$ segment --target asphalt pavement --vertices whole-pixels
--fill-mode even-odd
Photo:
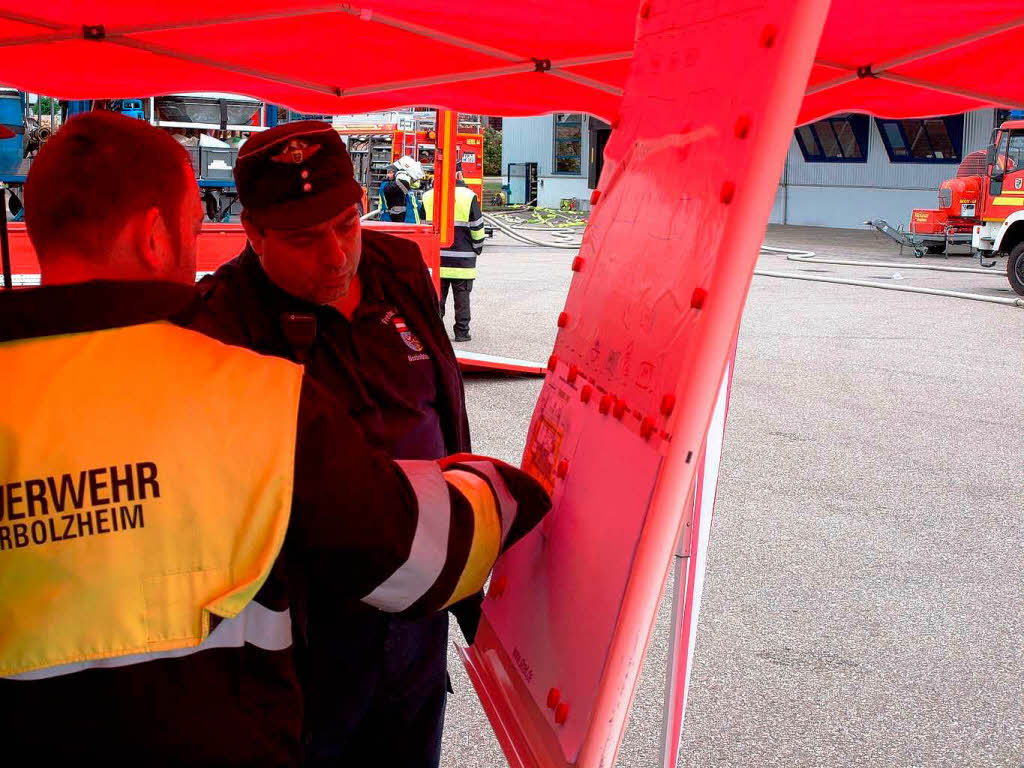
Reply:
[[[1024,435],[1021,403],[1024,390],[1024,309],[949,298],[755,276],[744,313],[680,761],[688,766],[1024,766]],[[521,246],[498,236],[487,243],[472,296],[473,319],[468,350],[545,361],[550,353],[568,285],[573,251]],[[869,232],[771,226],[765,242],[834,256],[887,262],[883,268],[798,264],[779,256],[762,256],[759,268],[920,286],[1010,297],[1005,276],[907,271],[905,264],[977,265],[964,255],[917,260]],[[474,449],[518,464],[540,380],[471,377],[466,384]],[[664,599],[619,758],[619,766],[657,766],[659,761],[669,610]],[[455,653],[449,664],[457,694],[449,700],[442,764],[447,767],[507,765]]]

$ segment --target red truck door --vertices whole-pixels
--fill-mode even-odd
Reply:
[[[1024,209],[1024,131],[1016,130],[1009,132],[1008,141],[1004,135],[998,143],[996,156],[994,160],[990,182],[990,208],[984,212],[983,218],[988,221],[1003,221],[1011,214]]]

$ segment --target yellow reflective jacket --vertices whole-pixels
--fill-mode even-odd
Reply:
[[[208,637],[212,617],[235,618],[246,608],[270,572],[284,539],[291,510],[297,416],[303,369],[295,364],[226,345],[163,321],[117,328],[10,341],[0,344],[5,402],[17,405],[0,413],[0,593],[0,677],[77,663],[192,648]],[[125,382],[140,396],[124,400]]]
[[[440,277],[450,279],[476,279],[476,258],[482,251],[484,241],[486,237],[482,212],[475,193],[462,182],[458,182],[455,188],[454,221],[455,230],[452,245],[441,252]],[[426,219],[432,220],[434,190],[429,190],[422,196]]]

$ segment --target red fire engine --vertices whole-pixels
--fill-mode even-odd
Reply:
[[[436,114],[433,110],[404,113],[386,113],[379,115],[354,116],[335,123],[335,127],[346,140],[353,162],[356,180],[365,188],[369,209],[376,207],[379,188],[386,176],[386,166],[403,156],[408,156],[419,162],[429,177],[433,175],[436,146]],[[460,115],[457,137],[457,158],[461,165],[466,184],[476,193],[479,200],[483,200],[483,133],[479,115]]]
[[[932,246],[931,236],[940,247],[943,242],[970,241],[973,250],[981,256],[986,254],[1007,256],[1007,275],[1011,286],[1016,293],[1024,296],[1024,120],[1006,121],[994,131],[988,149],[968,154],[960,165],[956,177],[943,182],[938,193],[939,208],[935,210],[916,210],[912,212],[910,233],[927,245]]]

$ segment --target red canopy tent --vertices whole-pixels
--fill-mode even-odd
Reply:
[[[582,111],[614,119],[628,74],[636,34],[637,0],[564,0],[556,4],[538,0],[478,3],[426,0],[405,6],[375,1],[329,4],[254,0],[232,14],[200,6],[93,0],[60,0],[40,10],[23,3],[0,3],[0,48],[8,49],[2,79],[9,85],[66,99],[152,95],[201,89],[242,93],[310,112],[344,114],[407,105],[436,105],[467,112],[513,116],[557,111]],[[1024,41],[1024,19],[1017,4],[1001,0],[964,4],[950,0],[895,0],[882,6],[850,0],[834,0],[820,40],[799,121],[804,123],[837,111],[864,111],[891,118],[956,113],[988,104],[1024,107],[1024,84],[1007,62]],[[645,3],[655,15],[671,3]]]
[[[200,90],[234,91],[306,111],[343,114],[404,105],[432,105],[473,113],[517,115],[580,110],[606,118],[615,126],[588,229],[527,446],[527,462],[551,487],[558,511],[538,541],[524,540],[500,568],[471,668],[510,761],[517,765],[612,765],[672,554],[693,505],[695,465],[714,448],[707,438],[714,411],[724,412],[733,346],[764,227],[794,125],[840,111],[864,111],[892,118],[954,113],[986,105],[1024,107],[1024,83],[1006,62],[1024,35],[1024,18],[1014,2],[982,2],[966,7],[950,0],[893,0],[882,7],[853,0],[750,0],[544,1],[472,3],[426,0],[405,7],[379,1],[336,5],[255,0],[232,16],[192,6],[58,0],[37,15],[20,3],[0,2],[0,47],[8,49],[2,79],[13,87],[63,98],[112,98]],[[526,652],[545,643],[557,654],[559,637],[543,634],[557,624],[588,627],[587,653],[565,653],[561,667]],[[628,528],[619,582],[612,564],[574,561],[596,535]],[[543,577],[551,584],[573,583],[579,594],[537,593],[562,612],[539,616],[534,602],[516,608],[516,585]],[[512,654],[503,621],[528,635]],[[706,544],[693,533],[679,549],[694,554]],[[582,599],[599,580],[603,606]],[[539,547],[535,561],[517,564],[529,546]],[[606,441],[599,453],[586,451],[595,434]],[[563,558],[550,564],[543,554],[561,547]],[[630,284],[635,301],[618,289]],[[633,464],[615,453],[629,449]]]

